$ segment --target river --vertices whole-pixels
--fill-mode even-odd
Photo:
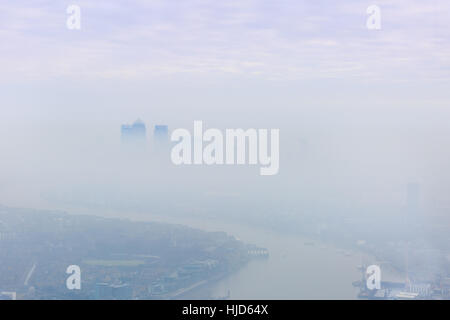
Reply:
[[[361,274],[356,267],[364,260],[371,259],[361,253],[345,251],[333,245],[318,242],[310,243],[312,241],[299,235],[292,235],[236,224],[200,219],[134,214],[128,215],[132,220],[145,221],[155,221],[181,224],[208,231],[224,231],[245,242],[268,248],[270,256],[266,259],[254,260],[235,273],[228,276],[193,293],[187,297],[195,299],[226,296],[229,291],[231,299],[356,299],[358,289],[352,286],[353,281],[360,279]],[[107,213],[108,217],[115,216],[111,213]]]

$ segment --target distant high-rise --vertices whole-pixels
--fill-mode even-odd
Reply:
[[[168,126],[166,125],[155,125],[154,132],[154,138],[155,142],[160,143],[166,143],[169,141]]]
[[[126,124],[122,125],[121,130],[121,135],[122,141],[126,143],[129,142],[141,142],[145,141],[146,137],[146,128],[145,123],[138,119],[137,121],[136,121],[131,125]]]
[[[409,183],[407,186],[407,197],[406,202],[408,211],[411,213],[415,213],[419,210],[420,204],[420,185],[416,183]]]

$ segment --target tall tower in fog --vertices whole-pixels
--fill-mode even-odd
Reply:
[[[132,125],[126,124],[122,125],[121,130],[121,138],[123,143],[144,143],[146,139],[146,127],[144,122],[138,119]]]
[[[421,198],[420,184],[416,183],[408,183],[406,190],[406,209],[405,207],[406,220],[405,222],[407,227],[410,228],[410,232],[414,232],[415,228],[419,226],[423,217],[421,217],[420,212],[420,206],[421,208],[420,201],[421,203],[420,196]]]
[[[417,183],[409,183],[407,186],[406,207],[407,205],[408,214],[410,215],[414,215],[418,213],[420,206],[420,185]]]
[[[154,140],[156,144],[167,144],[169,140],[168,130],[168,126],[166,125],[155,125],[154,132]]]

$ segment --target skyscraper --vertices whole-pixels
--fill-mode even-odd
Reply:
[[[408,210],[410,214],[414,214],[418,212],[420,205],[420,185],[416,183],[408,183],[407,188],[407,197],[406,201],[407,209]]]
[[[165,144],[169,141],[168,126],[166,125],[155,125],[154,132],[154,139],[155,143],[160,144]]]
[[[422,218],[420,210],[420,184],[416,183],[408,183],[406,191],[406,200],[405,223],[405,227],[410,231],[410,237],[413,237],[418,228],[422,222]]]
[[[144,142],[146,139],[146,127],[144,123],[144,122],[139,119],[132,124],[133,125],[126,124],[122,125],[121,130],[121,134],[122,142],[126,143],[135,142]]]

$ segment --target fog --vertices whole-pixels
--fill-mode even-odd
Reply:
[[[83,18],[86,23],[76,36],[64,29],[56,31],[53,38],[47,34],[57,23],[57,8],[42,7],[42,17],[49,17],[48,24],[37,23],[35,30],[23,22],[25,3],[11,9],[25,25],[9,27],[0,37],[10,40],[1,56],[4,73],[1,79],[0,132],[0,204],[11,207],[55,210],[132,219],[155,219],[201,227],[233,233],[233,225],[280,234],[273,242],[280,246],[285,235],[322,236],[318,228],[343,235],[334,242],[355,244],[357,240],[423,241],[439,253],[417,253],[429,267],[440,265],[438,255],[448,258],[448,242],[450,174],[447,169],[450,157],[448,52],[446,4],[437,1],[426,10],[414,1],[406,10],[385,0],[387,22],[375,37],[364,30],[365,8],[350,4],[323,9],[303,3],[297,7],[289,1],[281,3],[278,13],[286,15],[286,23],[269,15],[270,5],[245,1],[245,5],[231,4],[226,14],[213,5],[195,16],[169,15],[174,5],[154,2],[158,24],[144,19],[135,7],[124,13],[114,7],[81,1],[90,11]],[[259,165],[174,165],[169,157],[173,142],[158,145],[153,133],[154,125],[167,125],[170,133],[179,127],[192,131],[195,120],[203,121],[204,129],[280,129],[280,161],[278,175],[260,176]],[[122,142],[121,127],[138,119],[146,124],[146,140],[132,145]],[[118,26],[102,25],[109,17],[102,15],[94,23],[92,16],[102,11],[102,5],[114,17],[119,17]],[[266,241],[235,229],[239,237],[251,242]],[[296,8],[301,18],[312,18],[297,24],[289,9]],[[30,52],[19,39],[27,39],[36,52]],[[341,13],[343,19],[325,20],[332,13]],[[408,185],[418,186],[417,195],[408,194]],[[414,18],[423,23],[421,29],[410,21]],[[138,16],[136,24],[128,21]]]
[[[217,86],[200,83],[196,85],[185,85],[175,82],[173,87],[168,84],[151,84],[138,87],[107,83],[101,90],[96,89],[101,85],[76,83],[68,89],[49,84],[36,91],[26,90],[20,94],[17,89],[6,92],[2,112],[2,180],[2,188],[9,196],[1,198],[3,203],[20,204],[39,198],[40,194],[65,190],[117,188],[139,193],[154,190],[238,193],[241,198],[252,196],[259,198],[258,202],[293,199],[299,202],[291,204],[295,210],[302,211],[302,202],[320,205],[328,203],[336,208],[336,212],[344,210],[359,214],[361,209],[376,206],[401,206],[405,204],[406,185],[410,182],[421,183],[422,206],[431,216],[447,205],[446,192],[449,180],[445,170],[449,153],[444,147],[448,141],[447,110],[442,103],[431,104],[421,91],[407,95],[408,88],[388,89],[385,95],[381,92],[371,92],[370,86],[357,85],[353,94],[351,84],[330,83],[323,89],[310,90],[311,84],[241,83],[243,90],[230,81]],[[280,170],[278,175],[270,177],[259,177],[258,166],[175,166],[170,161],[170,145],[164,150],[154,150],[153,127],[157,124],[167,124],[170,132],[178,127],[193,131],[193,120],[202,120],[206,128],[280,128]],[[128,150],[120,141],[120,124],[134,122],[138,117],[147,124],[147,140],[136,150]],[[422,88],[435,91],[441,88]],[[265,197],[257,196],[261,191]]]

